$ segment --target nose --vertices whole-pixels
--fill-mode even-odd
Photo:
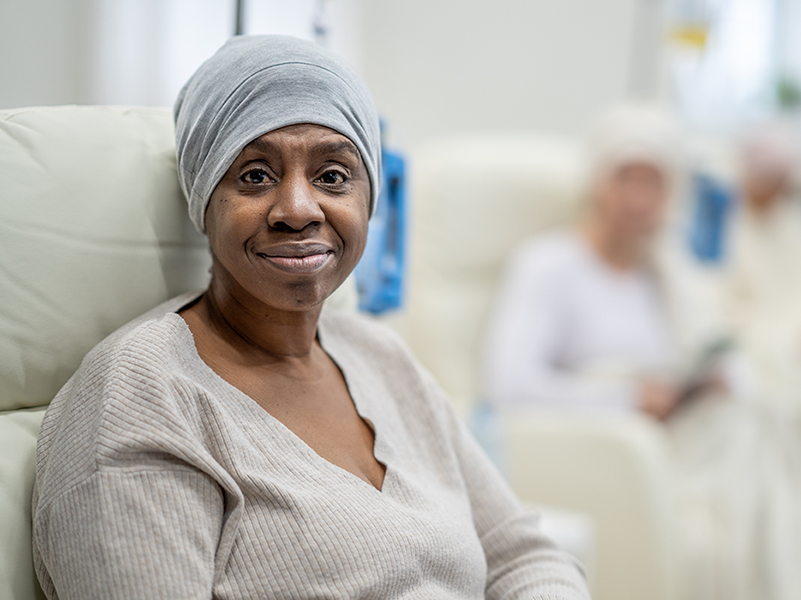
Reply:
[[[267,217],[269,226],[274,229],[300,231],[311,225],[320,224],[325,221],[325,215],[316,197],[315,190],[305,177],[293,175],[284,178],[277,187],[275,191],[274,201],[269,210]]]

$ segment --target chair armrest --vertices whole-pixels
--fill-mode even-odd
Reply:
[[[34,573],[31,545],[31,497],[35,474],[35,454],[37,435],[46,408],[0,413],[0,598],[11,600],[38,600],[44,598]]]
[[[535,410],[528,412],[518,411],[502,414],[500,418],[501,435],[504,442],[504,462],[511,485],[524,502],[550,505],[583,512],[591,516],[596,526],[594,562],[590,582],[595,600],[674,600],[680,597],[678,527],[673,509],[674,487],[666,436],[660,425],[640,415],[590,416]]]

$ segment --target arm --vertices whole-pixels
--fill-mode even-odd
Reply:
[[[223,489],[235,493],[221,468],[204,449],[186,413],[194,401],[177,393],[166,383],[165,369],[144,354],[126,350],[106,353],[89,360],[53,401],[40,431],[33,509],[34,559],[38,576],[48,596],[62,599],[211,598],[214,575],[230,546],[230,535],[223,535],[224,522],[230,525],[237,498],[229,496],[224,504]]]
[[[60,496],[36,515],[34,542],[39,550],[37,571],[49,598],[55,590],[61,600],[182,598],[191,599],[211,598],[216,554],[223,522],[223,497],[219,486],[205,474],[187,467],[163,464],[136,471],[98,472]]]
[[[562,408],[630,411],[636,404],[637,389],[634,382],[593,380],[559,368],[558,364],[560,352],[571,327],[574,316],[569,313],[569,290],[565,289],[563,271],[551,255],[539,251],[538,247],[526,247],[512,262],[504,280],[490,324],[486,355],[486,390],[494,404],[505,406],[532,404]]]
[[[462,473],[471,505],[475,527],[485,553],[488,567],[486,594],[487,600],[589,600],[590,596],[582,571],[573,557],[557,549],[540,531],[538,515],[524,510],[508,485],[486,456],[453,410],[448,400],[429,375],[428,385],[445,421]]]

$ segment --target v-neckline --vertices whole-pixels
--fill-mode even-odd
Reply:
[[[379,432],[379,425],[369,409],[366,413],[364,409],[369,403],[362,394],[358,384],[349,377],[347,367],[337,358],[327,342],[327,333],[320,331],[325,329],[324,318],[325,308],[318,322],[317,337],[320,346],[340,371],[357,415],[372,429],[374,438],[372,451],[373,459],[384,467],[384,475],[380,488],[350,471],[335,464],[321,455],[281,421],[261,406],[249,395],[223,378],[202,359],[196,347],[193,333],[186,322],[177,311],[169,311],[170,318],[175,318],[181,334],[187,338],[192,361],[198,371],[218,384],[227,388],[236,396],[242,399],[250,411],[257,414],[269,424],[279,430],[303,452],[338,473],[344,473],[348,478],[381,494],[386,494],[388,480],[393,472],[387,461],[386,442],[383,436],[383,428]]]

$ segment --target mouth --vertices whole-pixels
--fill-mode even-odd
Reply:
[[[259,258],[263,259],[280,270],[295,274],[310,274],[318,271],[324,267],[333,256],[333,251],[329,246],[322,244],[294,243],[292,244],[285,244],[264,249],[255,253]]]

